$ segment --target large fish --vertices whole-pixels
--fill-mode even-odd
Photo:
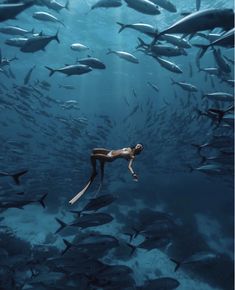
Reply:
[[[26,3],[22,3],[4,4],[0,4],[0,22],[1,22],[5,21],[9,19],[13,19],[20,13],[26,9],[34,5],[35,4],[34,1],[31,1]]]
[[[24,206],[34,203],[40,203],[43,208],[47,207],[46,206],[44,201],[47,195],[48,194],[45,194],[37,200],[26,200],[8,201],[0,201],[0,207],[1,209],[5,209],[14,208],[23,209]]]
[[[57,217],[56,220],[60,225],[56,232],[57,233],[59,232],[66,227],[78,227],[83,228],[94,227],[105,224],[110,223],[113,219],[113,217],[111,215],[103,213],[95,213],[91,214],[84,214],[80,217],[72,222],[68,224],[67,224],[59,219]]]
[[[194,34],[199,31],[210,30],[217,28],[221,28],[225,30],[229,30],[233,28],[234,22],[234,14],[233,9],[206,9],[208,10],[203,10],[195,12],[183,18],[172,25],[158,34],[154,39],[153,43],[155,43],[158,38],[162,35],[170,33],[173,34]]]
[[[104,235],[98,234],[100,235],[94,234],[90,234],[90,235],[81,239],[78,244],[74,244],[70,243],[66,240],[64,240],[66,247],[63,251],[63,254],[69,250],[72,247],[83,249],[87,249],[89,255],[89,250],[96,250],[96,247],[99,251],[101,247],[105,249],[106,250],[116,247],[119,245],[119,241],[114,237],[110,235]]]
[[[40,35],[34,37],[30,37],[21,48],[21,51],[27,53],[33,53],[37,51],[44,50],[45,50],[45,48],[52,40],[56,40],[59,44],[60,42],[58,36],[58,31],[54,36]]]
[[[235,28],[233,28],[214,41],[207,45],[197,44],[193,44],[196,46],[200,48],[201,48],[201,53],[200,51],[199,57],[202,57],[205,53],[209,47],[218,46],[220,46],[230,48],[234,47],[234,38]]]
[[[160,14],[160,12],[157,5],[155,5],[152,1],[146,0],[125,0],[125,1],[129,7],[139,12],[150,15],[156,15]]]
[[[14,182],[18,185],[20,185],[20,178],[28,172],[28,170],[24,170],[16,173],[0,172],[0,177],[9,176],[13,178]]]
[[[185,264],[189,264],[200,263],[205,264],[212,263],[218,259],[218,255],[212,252],[198,252],[187,258],[181,261],[175,260],[176,259],[172,259],[170,260],[176,264],[175,270],[176,272],[179,268],[181,266]]]
[[[92,70],[92,68],[86,65],[82,65],[80,64],[78,65],[68,65],[64,67],[58,69],[54,69],[47,66],[45,66],[50,72],[49,76],[51,76],[56,72],[62,73],[67,75],[68,76],[75,75],[79,75],[91,72]]]

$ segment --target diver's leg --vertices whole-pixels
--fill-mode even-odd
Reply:
[[[104,161],[100,161],[100,165],[101,175],[101,180],[98,188],[96,192],[94,197],[96,197],[99,193],[101,189],[103,184],[104,172],[104,168],[105,162]]]
[[[92,152],[94,154],[102,154],[107,155],[111,150],[106,149],[102,148],[94,148]]]
[[[101,175],[101,185],[103,183],[104,173],[104,168],[105,162],[104,161],[100,161],[100,165]]]
[[[92,175],[93,177],[93,175],[97,175],[96,166],[96,158],[94,154],[92,154],[90,158],[93,170]]]

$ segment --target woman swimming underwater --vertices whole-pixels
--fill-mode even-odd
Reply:
[[[92,150],[91,158],[91,162],[93,169],[91,176],[84,188],[72,199],[68,202],[72,205],[73,204],[85,193],[92,183],[97,175],[96,165],[96,161],[97,159],[100,163],[101,173],[101,185],[102,185],[104,174],[104,168],[105,162],[111,162],[119,158],[121,158],[125,159],[129,161],[128,166],[128,168],[132,175],[134,181],[138,181],[138,177],[132,168],[133,160],[134,160],[136,155],[140,154],[143,149],[143,145],[142,144],[138,144],[133,147],[129,147],[121,149],[115,150],[110,150],[102,148],[96,148]]]

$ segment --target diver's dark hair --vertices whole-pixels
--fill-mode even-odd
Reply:
[[[135,145],[134,146],[130,146],[131,149],[134,150],[135,150],[135,149],[136,145],[138,144],[139,144],[143,147],[144,147],[142,143],[138,143]],[[141,154],[139,153],[142,151],[135,151],[134,154],[135,155]]]
[[[132,149],[134,149],[136,146],[138,144],[142,145],[142,147],[144,147],[142,143],[137,143],[134,145],[133,144],[129,147]]]

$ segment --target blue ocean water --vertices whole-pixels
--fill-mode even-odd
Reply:
[[[162,31],[183,17],[182,12],[193,13],[196,9],[195,1],[172,1],[178,10],[174,14],[160,7],[160,15],[147,15],[130,8],[124,0],[121,7],[90,9],[96,0],[70,0],[68,9],[63,8],[59,13],[49,8],[46,1],[39,1],[13,19],[1,21],[0,28],[11,25],[20,27],[32,32],[19,37],[39,37],[35,33],[52,36],[58,32],[59,43],[53,40],[42,50],[32,53],[22,52],[20,48],[7,45],[6,40],[18,36],[0,33],[2,59],[9,59],[10,63],[1,67],[0,82],[1,137],[0,172],[12,173],[28,170],[17,185],[10,176],[1,176],[0,183],[1,204],[0,261],[0,289],[121,289],[176,289],[188,290],[233,289],[233,238],[234,234],[233,159],[233,108],[226,112],[234,101],[211,100],[204,95],[217,92],[233,94],[233,55],[233,48],[218,47],[231,72],[225,75],[220,72],[211,76],[198,68],[198,48],[192,44],[207,44],[208,40],[198,34],[188,35],[177,34],[187,39],[192,46],[184,50],[185,55],[173,57],[159,56],[164,59],[177,64],[184,73],[176,74],[162,67],[157,60],[149,55],[149,50],[137,49],[138,37],[150,44],[153,38],[135,30],[126,28],[120,34],[118,22],[126,24],[146,23]],[[93,148],[106,148],[112,150],[133,146],[138,143],[143,144],[144,150],[134,159],[133,168],[138,176],[138,182],[133,182],[126,160],[121,159],[105,164],[104,182],[101,188],[99,174],[85,195],[71,207],[69,200],[84,187],[91,173],[90,155]],[[97,57],[105,65],[105,69],[95,69],[83,75],[67,76],[56,71],[51,77],[45,66],[55,69],[74,64],[78,59]],[[105,213],[113,217],[112,221],[104,225],[89,227],[68,227],[55,234],[59,226],[56,218],[68,224],[95,213]],[[113,196],[115,201],[100,210],[83,212],[80,217],[70,211],[81,211],[90,200],[106,194]],[[97,246],[100,235],[110,235],[118,241],[118,245],[104,252]],[[202,0],[200,10],[215,8],[233,8],[233,1],[216,1]],[[218,68],[211,47],[200,60],[200,68]],[[37,20],[32,15],[40,10],[56,16],[63,24]],[[138,58],[138,64],[120,58],[114,54],[107,54],[108,49],[127,52]],[[197,92],[187,92],[178,84],[172,84],[172,80],[196,85]],[[97,239],[90,248],[82,246],[80,239],[96,235]],[[125,265],[125,276],[118,267],[117,272],[126,277],[123,281],[110,270],[110,266]],[[80,43],[89,48],[81,52],[70,49],[73,43]],[[61,252],[65,247],[63,239],[81,247],[71,247],[63,256]],[[37,202],[46,192],[45,209]],[[206,36],[210,33],[222,33],[220,27],[210,31],[202,31]],[[221,119],[209,109],[219,110],[225,113]],[[152,287],[150,281],[168,277],[166,285],[160,279]],[[140,246],[143,241],[153,243],[145,249]],[[183,262],[175,272],[175,263],[171,259]],[[159,45],[173,45],[161,40]],[[33,68],[28,81],[25,75]],[[107,265],[101,271],[99,262]],[[100,280],[103,276],[108,280],[104,283]],[[195,261],[189,258],[197,254]],[[83,261],[80,254],[87,255]],[[109,248],[104,242],[101,246]],[[130,275],[127,269],[133,270]],[[158,225],[161,229],[156,233]]]

